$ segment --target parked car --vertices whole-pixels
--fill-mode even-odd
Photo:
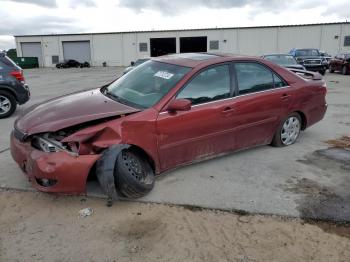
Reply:
[[[0,52],[0,118],[5,118],[11,116],[15,111],[18,104],[21,105],[27,102],[30,98],[30,93],[28,85],[26,84],[22,69],[15,64],[4,52]]]
[[[335,58],[330,61],[330,72],[333,73],[336,71],[338,71],[345,75],[350,73],[350,53],[342,53],[344,54],[339,54],[335,56]]]
[[[288,70],[262,58],[226,55],[200,54],[181,54],[156,58],[144,63],[112,83],[96,89],[73,94],[48,101],[31,109],[16,120],[11,137],[11,152],[14,159],[28,176],[34,187],[41,191],[69,194],[80,194],[85,192],[88,175],[95,173],[103,189],[110,198],[116,198],[118,193],[130,198],[140,197],[148,193],[154,186],[155,176],[177,167],[212,157],[239,150],[269,144],[278,147],[290,146],[297,141],[301,131],[318,122],[324,117],[327,107],[325,99],[327,90],[325,82],[319,74],[310,72],[312,79],[305,79]]]
[[[67,60],[61,63],[56,64],[56,68],[70,68],[74,67],[77,68],[90,67],[90,64],[87,62],[81,63],[75,60],[71,59],[69,60]]]
[[[123,72],[123,74],[125,74],[129,72],[135,68],[136,67],[150,60],[152,58],[145,58],[141,59],[138,59],[136,62],[132,61],[130,66],[126,68]]]
[[[284,67],[291,69],[306,70],[304,66],[299,64],[293,56],[288,54],[266,54],[268,55],[263,55],[262,58],[268,60],[277,64]]]
[[[295,57],[298,63],[302,65],[309,71],[313,71],[318,72],[323,75],[325,75],[328,65],[327,60],[323,57],[319,51],[320,50],[310,48],[308,49],[292,49],[290,52],[291,55]]]

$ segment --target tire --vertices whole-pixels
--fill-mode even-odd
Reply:
[[[132,198],[133,199],[142,197],[149,193],[153,189],[155,181],[155,177],[154,172],[148,160],[146,155],[136,150],[130,149],[124,149],[118,156],[116,163],[114,177],[115,175],[116,186],[118,193],[128,198]]]
[[[342,69],[342,73],[343,75],[347,75],[348,73],[347,66],[343,66]]]
[[[14,112],[16,110],[17,104],[15,97],[10,93],[6,91],[2,90],[0,90],[0,119],[3,118],[5,118],[11,116]]]
[[[330,73],[334,73],[335,71],[333,67],[331,65],[329,69]]]
[[[293,113],[289,115],[279,124],[279,125],[273,138],[271,145],[277,147],[284,147],[289,146],[295,143],[297,140],[299,136],[301,131],[302,121],[300,115],[297,113]],[[295,121],[289,124],[293,124],[296,126],[290,126],[290,130],[286,132],[286,128],[288,125],[288,121]],[[290,135],[287,134],[290,132]]]
[[[326,74],[326,70],[323,70],[319,71],[320,74],[324,76]]]

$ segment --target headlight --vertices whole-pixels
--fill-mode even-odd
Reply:
[[[50,153],[66,150],[53,142],[49,141],[49,140],[42,137],[37,136],[32,139],[32,146],[42,151]]]

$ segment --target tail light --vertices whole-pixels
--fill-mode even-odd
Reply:
[[[18,81],[23,82],[25,81],[25,78],[24,78],[22,70],[20,71],[14,71],[10,72],[10,76],[11,75],[17,79]]]

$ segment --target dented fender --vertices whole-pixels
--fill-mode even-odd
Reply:
[[[79,143],[79,154],[84,154],[82,155],[89,154],[99,152],[121,142],[120,129],[120,120],[119,119],[108,122],[108,124],[104,123],[99,124],[95,126],[88,127],[76,132],[69,136],[63,139],[62,142],[75,142]]]

